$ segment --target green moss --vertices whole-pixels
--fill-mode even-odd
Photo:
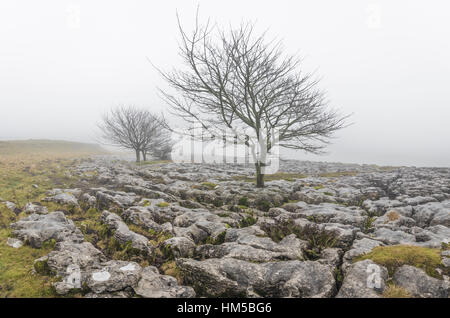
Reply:
[[[323,173],[319,174],[320,177],[337,178],[337,177],[348,176],[353,176],[357,175],[357,172],[353,171],[344,171],[340,172],[331,172]]]
[[[34,263],[34,268],[36,272],[42,275],[52,275],[52,272],[50,268],[46,259],[44,260],[36,260]]]
[[[255,218],[251,215],[248,216],[242,219],[239,223],[239,227],[241,228],[248,227],[257,223],[257,219]]]
[[[314,188],[315,190],[319,190],[325,187],[322,185],[318,185],[320,186],[315,186]]]
[[[366,233],[372,229],[373,227],[373,222],[374,222],[376,218],[372,216],[368,216],[365,220],[363,225],[364,229],[364,230]]]
[[[154,246],[160,246],[162,242],[163,242],[173,237],[173,235],[168,232],[163,231],[161,232],[157,232],[152,230],[151,233],[151,237],[147,237],[149,238],[149,244],[150,244]]]
[[[98,241],[108,239],[113,233],[107,225],[103,224],[99,221],[98,221],[96,217],[92,216],[91,218],[80,221],[75,221],[75,224],[79,227],[83,234],[86,241],[94,244]]]
[[[29,246],[25,245],[17,249],[11,247],[6,244],[7,239],[11,234],[10,229],[0,229],[0,298],[11,297],[55,297],[54,290],[51,284],[55,281],[54,277],[43,276],[39,274],[33,274],[34,261],[39,258],[49,253],[52,249],[48,248],[35,249]]]
[[[266,200],[262,200],[264,199],[260,200],[259,199],[256,203],[256,206],[259,210],[267,212],[272,207],[271,203]]]
[[[239,207],[240,206],[247,207],[249,206],[248,198],[246,197],[241,197],[238,202]]]
[[[161,202],[157,204],[158,207],[163,208],[168,207],[170,204],[167,202]]]
[[[138,164],[141,165],[152,165],[163,164],[167,164],[173,162],[170,160],[154,160],[152,161],[142,161]]]
[[[170,244],[165,244],[159,248],[163,256],[166,260],[173,260],[174,258],[173,252]]]
[[[283,180],[292,182],[298,179],[306,178],[307,176],[303,174],[278,172],[280,173],[271,174],[267,174],[264,176],[264,180],[267,181]],[[235,176],[234,175],[233,180],[248,182],[256,182],[256,178],[254,177],[242,176]]]
[[[344,279],[344,275],[342,269],[337,267],[336,267],[333,272],[338,289],[341,286]]]
[[[45,249],[49,250],[53,250],[56,244],[56,241],[53,239],[51,239],[46,241],[42,244],[42,248]]]
[[[435,270],[441,266],[442,266],[440,253],[442,253],[440,249],[429,248],[416,246],[404,245],[394,245],[390,246],[382,246],[376,247],[369,253],[361,256],[354,259],[354,262],[369,259],[378,264],[386,267],[391,277],[395,273],[396,269],[404,265],[410,265],[424,270],[429,275],[436,278],[441,278],[441,275]]]
[[[213,202],[212,202],[214,206],[219,207],[223,206],[224,203],[223,202],[220,198],[216,197],[218,198],[215,198]]]
[[[210,236],[206,239],[205,244],[219,245],[225,242],[226,231],[221,232],[216,238],[214,238]]]
[[[81,158],[90,153],[92,154],[95,149],[89,149],[81,145],[70,144],[62,142],[28,141],[30,142],[0,143],[0,197],[13,202],[21,209],[27,202],[39,202],[46,196],[46,191],[56,188],[73,188],[77,186],[81,176],[71,175],[65,172],[70,168],[79,163]],[[26,245],[16,249],[6,245],[7,238],[12,235],[9,227],[11,223],[27,215],[23,212],[17,215],[0,203],[0,298],[9,297],[56,297],[52,284],[56,277],[47,276],[49,268],[45,262],[38,262],[35,266],[34,261],[49,253],[53,248],[56,242],[52,240],[45,242],[39,250]],[[73,219],[78,227],[84,221],[92,223],[99,217],[95,209],[84,212],[77,208],[63,206],[53,202],[43,202],[50,212],[58,210],[73,213],[67,216]],[[85,237],[93,238],[94,234],[89,235],[85,233]],[[35,274],[35,270],[46,275]]]
[[[217,184],[210,182],[203,182],[201,185],[212,190],[213,189],[217,186]]]
[[[307,257],[314,260],[320,257],[321,252],[325,249],[334,247],[339,239],[336,231],[326,230],[321,228],[316,224],[309,224],[302,227],[295,224],[291,221],[287,221],[287,222],[273,226],[266,227],[262,226],[263,229],[273,241],[280,242],[285,237],[291,234],[295,234],[299,239],[307,241],[308,245],[305,251]]]
[[[161,271],[166,275],[172,276],[173,277],[177,279],[178,283],[182,284],[182,276],[180,270],[176,265],[175,261],[171,260],[166,262],[161,266]]]
[[[127,241],[126,243],[121,243],[116,239],[112,236],[109,241],[109,243],[106,249],[108,255],[109,254],[113,259],[124,260],[129,260],[137,256],[144,256],[142,251],[133,247],[131,241]]]

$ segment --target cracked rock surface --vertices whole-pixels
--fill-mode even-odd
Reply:
[[[385,167],[368,165],[289,161],[282,161],[280,169],[284,176],[266,183],[266,188],[258,189],[248,180],[253,174],[253,168],[240,165],[162,163],[141,165],[100,156],[85,160],[70,169],[71,175],[80,177],[80,185],[71,189],[52,189],[41,202],[30,202],[23,209],[29,215],[11,225],[13,237],[8,244],[19,248],[22,242],[37,248],[54,239],[54,250],[34,262],[36,271],[61,278],[54,286],[59,294],[67,295],[75,290],[82,291],[85,297],[333,297],[382,297],[391,283],[405,290],[413,297],[449,297],[450,190],[450,168]],[[378,249],[396,245],[405,245],[440,250],[440,261],[434,278],[413,264],[405,264],[392,270],[374,260],[360,258]],[[61,211],[48,211],[43,202],[53,202],[69,208]]]

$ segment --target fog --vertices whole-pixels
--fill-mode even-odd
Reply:
[[[363,0],[321,1],[210,0],[206,1],[127,1],[1,0],[0,5],[0,139],[54,139],[95,142],[98,135],[96,124],[104,111],[115,105],[130,104],[148,108],[156,112],[164,111],[167,107],[157,94],[156,87],[164,87],[164,83],[149,61],[165,70],[180,64],[177,48],[178,34],[175,11],[180,14],[183,25],[189,29],[193,25],[196,8],[200,3],[200,17],[204,22],[208,17],[224,26],[247,20],[255,21],[260,31],[269,28],[269,37],[281,37],[288,53],[298,54],[304,58],[304,69],[316,73],[321,79],[320,87],[327,91],[331,106],[338,108],[345,114],[352,113],[353,125],[339,132],[324,156],[317,156],[291,151],[283,153],[287,157],[305,160],[334,161],[388,165],[450,166],[450,97],[448,86],[450,71],[450,3],[446,1],[367,1]],[[179,120],[168,117],[172,124],[179,125]]]

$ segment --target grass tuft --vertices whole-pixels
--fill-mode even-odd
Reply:
[[[394,284],[388,284],[383,292],[382,297],[387,298],[410,298],[412,297],[410,293],[405,289],[402,287],[398,286]]]
[[[353,260],[355,262],[369,259],[378,264],[386,267],[391,277],[398,268],[404,265],[410,265],[424,270],[429,275],[436,278],[442,278],[436,269],[442,266],[440,253],[442,253],[440,249],[422,247],[407,245],[394,245],[390,246],[382,246],[376,247],[369,253],[358,257]]]

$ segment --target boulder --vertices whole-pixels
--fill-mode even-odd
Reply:
[[[103,211],[100,218],[101,222],[107,225],[109,229],[114,231],[114,237],[119,243],[123,244],[127,244],[131,241],[131,246],[135,249],[147,254],[149,254],[153,251],[149,245],[149,240],[145,237],[130,230],[128,227],[117,214],[107,211]]]
[[[395,284],[407,290],[411,295],[415,297],[426,298],[448,298],[450,294],[450,283],[447,281],[434,278],[429,276],[422,270],[418,268],[408,265],[404,265],[397,269],[394,275],[393,280]]]
[[[213,297],[231,296],[258,297],[329,297],[335,292],[335,283],[331,267],[316,262],[288,261],[257,264],[231,258],[224,258],[220,259],[214,258],[201,261],[181,258],[176,261],[185,282],[191,285],[201,295],[207,295]]]
[[[7,245],[14,248],[19,248],[23,246],[23,242],[15,238],[12,238],[8,237],[7,241]]]
[[[129,287],[133,288],[136,287],[141,277],[142,268],[137,263],[124,261],[112,260],[108,262],[100,264],[84,274],[83,281],[87,288],[88,288],[93,292],[98,294],[109,292],[121,291]]]
[[[41,214],[47,214],[48,212],[48,211],[47,207],[37,203],[33,203],[29,202],[24,207],[24,212],[26,212],[28,214],[34,214],[32,213]]]
[[[388,277],[388,272],[386,268],[376,264],[370,260],[365,260],[352,264],[345,272],[344,279],[341,287],[336,297],[339,298],[379,298],[384,290],[386,285],[385,283]]]
[[[60,193],[53,196],[48,197],[43,199],[43,201],[54,202],[62,205],[73,206],[78,206],[78,201],[76,197],[72,194],[63,192],[65,193]]]
[[[15,223],[11,224],[11,228],[14,230],[13,234],[23,241],[28,243],[35,248],[40,248],[44,242],[53,239],[57,242],[67,241],[68,242],[80,243],[84,241],[84,237],[80,230],[74,225],[73,221],[66,218],[63,212],[56,211],[48,214],[41,215],[37,214],[33,214]]]
[[[163,249],[167,252],[172,256],[176,258],[185,257],[193,257],[194,255],[196,245],[195,245],[194,241],[188,238],[184,237],[172,237],[172,238],[165,240],[162,245]]]
[[[170,276],[164,275],[159,274],[158,270],[155,266],[150,266],[144,268],[141,273],[141,278],[138,283],[134,290],[136,294],[142,297],[151,298],[190,298],[195,297],[195,292],[192,287],[184,286],[179,286],[175,278]]]

